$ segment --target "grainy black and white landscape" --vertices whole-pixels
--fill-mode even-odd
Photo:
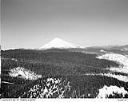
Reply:
[[[1,50],[1,59],[2,63],[1,68],[2,68],[1,77],[2,82],[1,85],[2,90],[1,91],[1,97],[4,98],[20,98],[18,97],[25,98],[128,98],[128,62],[127,51],[122,51],[123,48],[128,49],[127,45],[126,47],[121,47],[121,49],[114,49],[114,47],[110,48],[111,49],[106,48],[100,49],[102,48],[87,48],[83,49],[79,48],[79,49],[75,48],[69,49],[56,49],[54,48],[42,50],[44,49],[37,50],[25,49]],[[123,53],[115,53],[115,51],[121,52]]]
[[[100,99],[108,98],[110,99],[121,98],[128,99],[128,0],[1,0],[1,47],[0,55],[1,59],[0,65],[1,69],[0,73],[1,79],[0,98],[16,98],[20,99],[27,98],[37,98],[41,99],[52,98],[50,99],[56,98],[71,99],[69,98]]]

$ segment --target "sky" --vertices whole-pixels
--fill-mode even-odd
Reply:
[[[1,0],[1,24],[2,32],[1,39],[2,49],[19,48],[39,48],[53,39],[57,37],[58,37],[67,41],[87,47],[87,46],[91,46],[116,45],[121,45],[128,44],[128,0]]]

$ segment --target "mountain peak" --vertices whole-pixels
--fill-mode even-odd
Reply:
[[[45,49],[56,48],[65,48],[63,49],[68,48],[82,48],[80,47],[79,47],[69,42],[65,41],[60,38],[54,38],[53,40],[41,47],[41,49]]]
[[[56,41],[61,40],[62,42],[62,39],[57,37],[52,40],[52,41],[56,40],[54,41],[58,40]],[[64,40],[63,39],[63,41],[64,41]]]
[[[66,42],[66,43],[68,42],[60,38],[57,37],[55,38],[51,41],[50,42],[55,43],[59,43],[62,42],[60,43],[64,42],[62,43]]]

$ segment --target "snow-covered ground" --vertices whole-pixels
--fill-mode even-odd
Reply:
[[[106,68],[109,70],[113,72],[119,72],[128,74],[128,57],[124,55],[120,54],[112,53],[108,53],[97,57],[99,59],[104,59],[112,61],[114,61],[119,64],[120,64],[119,68],[112,68],[114,67]]]
[[[43,83],[38,83],[31,88],[30,87],[29,91],[25,92],[24,93],[21,97],[39,98],[54,98],[52,97],[61,98],[65,98],[65,95],[69,92],[71,91],[72,86],[70,86],[70,82],[68,81],[63,80],[60,78],[47,78],[47,79],[42,82]],[[122,87],[114,86],[110,85],[112,86],[106,86],[105,84],[105,86],[99,89],[98,88],[99,92],[97,94],[96,98],[108,98],[110,95],[114,97],[114,96],[118,94],[119,95],[121,95],[121,97],[127,97],[124,95],[128,95],[128,92]],[[89,96],[92,94],[88,93],[88,97]],[[76,91],[75,89],[74,92]]]
[[[127,93],[128,95],[128,92],[122,87],[113,86],[109,86],[109,87],[105,85],[103,88],[99,89],[99,93],[96,98],[108,98],[110,95],[113,96],[116,94],[121,94],[124,98]]]
[[[111,77],[115,78],[121,81],[128,82],[128,57],[124,55],[115,53],[107,53],[103,55],[96,57],[99,59],[104,59],[116,62],[116,63],[120,64],[120,66],[115,68],[116,67],[114,67],[107,68],[105,69],[110,71],[110,73],[106,73],[92,74],[93,75],[100,75],[104,76]],[[124,73],[127,75],[117,75],[112,72],[117,72]]]
[[[20,97],[23,97],[27,95],[27,97],[34,98],[34,97],[39,98],[50,98],[54,96],[55,94],[57,98],[64,98],[64,94],[68,89],[70,92],[70,87],[72,87],[68,84],[70,84],[70,82],[66,82],[61,80],[62,79],[56,78],[47,78],[44,83],[37,84],[32,87],[28,92],[24,92],[24,94]]]
[[[84,75],[86,75],[99,76],[104,76],[111,77],[124,82],[128,82],[128,76],[121,75],[117,75],[110,73],[101,73],[95,74],[97,73],[88,73]]]
[[[122,49],[120,50],[122,51],[128,51],[128,48],[124,48]]]
[[[6,81],[5,81],[0,82],[2,83],[9,84],[14,84]]]
[[[30,80],[35,80],[42,77],[42,75],[38,75],[35,73],[22,67],[19,67],[11,69],[9,75],[12,77],[18,77]]]
[[[101,49],[100,52],[106,53],[107,51]]]
[[[16,58],[12,58],[10,59],[17,62],[18,60]]]
[[[114,61],[120,64],[121,66],[122,64],[124,68],[125,66],[128,70],[128,58],[125,56],[121,54],[112,53],[108,53],[101,56],[96,57],[99,59],[104,59]]]
[[[118,68],[112,67],[108,68],[105,69],[108,70],[112,72],[118,72],[128,74],[128,68],[124,67],[123,68],[121,67]]]

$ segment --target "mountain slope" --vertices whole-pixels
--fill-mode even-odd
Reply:
[[[48,43],[42,46],[40,49],[44,49],[57,48],[65,48],[63,49],[68,48],[81,48],[81,46],[77,46],[71,43],[65,41],[59,38],[56,38],[54,39]]]
[[[124,76],[124,74],[120,73],[112,72],[106,69],[111,66],[114,67],[120,67],[118,66],[120,65],[115,62],[104,59],[100,59],[96,58],[97,56],[98,55],[90,54],[84,54],[86,53],[68,51],[68,49],[61,49],[35,50],[16,49],[14,50],[10,50],[2,51],[2,86],[1,97],[4,98],[19,98],[17,97],[24,98],[94,98],[98,97],[98,98],[106,96],[106,94],[101,94],[103,89],[107,92],[113,86],[118,86],[113,88],[119,89],[118,93],[117,90],[112,90],[110,93],[113,96],[109,95],[112,97],[123,97],[127,98],[128,96],[126,92],[127,91],[128,93],[128,88],[127,79],[126,81],[120,80],[120,79],[116,77],[120,75]],[[36,73],[36,75],[42,75],[42,78],[38,78],[37,80],[27,80],[29,75],[29,77],[35,75],[34,73]],[[123,91],[119,91],[123,88],[124,89]],[[114,95],[111,92],[116,92]],[[104,86],[108,86],[106,87],[104,88]]]

